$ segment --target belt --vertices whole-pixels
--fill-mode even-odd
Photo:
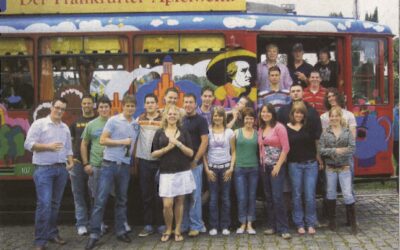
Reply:
[[[216,164],[209,164],[209,168],[216,169],[222,169],[229,168],[230,166],[230,162],[226,162],[228,163]]]
[[[112,161],[104,159],[103,158],[103,162],[108,163],[119,165],[125,164],[123,165],[130,165],[128,164],[120,161],[116,162],[118,161]]]
[[[316,162],[316,160],[308,160],[306,161],[295,162],[293,163],[302,164],[310,164]]]
[[[44,165],[39,164],[35,164],[36,166],[41,167],[65,167],[66,165],[66,163],[54,163],[50,164],[42,164]]]

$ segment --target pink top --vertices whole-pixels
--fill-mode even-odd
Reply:
[[[258,139],[260,158],[262,162],[263,160],[264,149],[264,145],[267,145],[280,148],[282,149],[282,152],[288,153],[290,149],[287,132],[286,128],[280,123],[278,121],[273,129],[270,131],[268,135],[263,138],[263,131],[260,127],[258,133]],[[262,165],[264,165],[263,161]]]

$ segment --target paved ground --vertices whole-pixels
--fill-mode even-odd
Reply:
[[[238,236],[234,234],[227,236],[219,236],[211,237],[205,234],[193,239],[186,236],[184,243],[176,243],[172,241],[165,243],[159,242],[159,235],[153,235],[146,238],[138,238],[136,235],[141,228],[136,227],[131,235],[133,239],[132,244],[121,243],[110,233],[102,238],[99,245],[96,249],[102,250],[117,249],[216,249],[325,249],[399,249],[399,199],[398,194],[392,191],[385,191],[378,194],[372,194],[372,192],[363,192],[363,196],[358,196],[358,201],[356,207],[358,213],[359,233],[356,237],[351,235],[348,227],[340,226],[345,222],[344,206],[341,202],[338,207],[338,232],[332,232],[325,228],[318,228],[316,236],[297,236],[292,228],[291,231],[293,236],[292,240],[284,240],[276,236],[265,236],[261,233],[266,227],[262,224],[257,226],[258,233],[254,236],[244,235]],[[17,249],[33,249],[33,225],[19,226],[0,225],[0,250]],[[64,250],[83,249],[88,237],[80,237],[75,232],[75,228],[71,225],[61,225],[60,230],[61,234],[68,242],[67,246],[59,247],[53,244],[49,244],[48,249],[60,249]],[[257,214],[262,221],[262,205],[258,204],[257,209]]]

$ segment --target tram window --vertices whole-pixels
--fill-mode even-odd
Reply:
[[[33,48],[33,44],[30,39],[18,38],[0,38],[0,104],[4,106],[9,110],[13,110],[30,109],[33,104],[34,98],[33,91],[34,93],[33,82],[33,62],[32,58]]]
[[[387,50],[387,45],[385,40],[381,39],[363,39],[354,39],[352,43],[352,96],[353,104],[358,105],[367,104],[371,105],[388,104],[388,76],[387,69],[388,65]]]
[[[104,37],[97,36],[93,37],[56,37],[44,38],[40,40],[40,50],[41,54],[40,61],[40,84],[39,89],[41,101],[47,101],[53,99],[54,95],[71,88],[76,89],[84,93],[101,93],[104,89],[110,77],[114,72],[128,69],[128,41],[126,37]]]

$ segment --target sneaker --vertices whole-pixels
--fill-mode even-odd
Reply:
[[[88,234],[87,228],[84,226],[79,226],[77,232],[78,230],[78,235],[83,236]]]
[[[132,230],[128,223],[126,222],[124,222],[125,231],[127,232],[131,232]]]
[[[256,231],[252,228],[250,229],[248,229],[246,230],[249,235],[256,235]]]
[[[197,237],[198,236],[200,232],[197,230],[190,230],[188,234],[189,237]]]
[[[236,234],[243,234],[245,230],[244,228],[240,227],[236,230]]]
[[[148,225],[146,225],[143,229],[138,235],[140,237],[145,237],[150,235],[154,233],[153,227]]]
[[[101,235],[104,235],[108,233],[109,232],[109,228],[106,224],[102,223],[101,226]]]
[[[206,233],[207,231],[206,227],[204,225],[203,227],[200,231],[200,233]]]
[[[282,233],[281,236],[283,239],[291,239],[291,235],[288,233]]]
[[[276,232],[272,229],[268,229],[264,231],[264,234],[267,235],[272,235]]]
[[[223,229],[222,232],[223,235],[230,235],[230,233],[229,229]]]
[[[218,231],[217,233],[217,229],[214,228],[210,230],[209,233],[210,236],[214,236],[217,235]]]

